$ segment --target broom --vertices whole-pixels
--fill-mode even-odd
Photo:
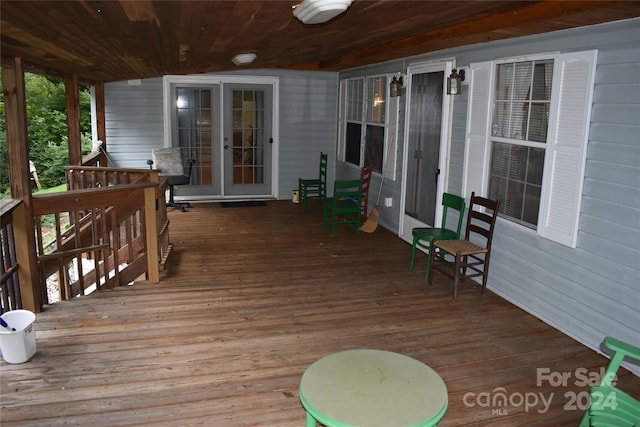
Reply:
[[[365,222],[360,228],[361,231],[368,233],[372,233],[376,230],[378,225],[379,211],[378,207],[384,181],[386,173],[387,165],[389,159],[391,146],[393,145],[394,139],[395,134],[392,134],[391,140],[387,152],[387,156],[384,163],[383,172],[375,206],[372,210],[371,213]]]

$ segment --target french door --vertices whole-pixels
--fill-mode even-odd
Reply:
[[[400,236],[408,242],[412,242],[411,230],[415,227],[428,227],[439,226],[439,218],[441,214],[441,205],[439,201],[445,188],[448,140],[449,134],[450,101],[445,93],[446,73],[450,71],[450,63],[436,63],[408,68],[408,92],[406,120],[406,138],[404,158],[404,174],[401,217],[400,222]]]
[[[195,200],[234,198],[259,198],[272,197],[277,192],[273,185],[274,165],[273,84],[261,84],[245,83],[232,80],[227,82],[209,77],[200,78],[194,77],[187,78],[173,77],[165,86],[165,116],[168,121],[164,131],[170,136],[164,146],[180,147],[186,167],[193,161],[190,185],[176,188],[176,197]]]
[[[224,188],[225,195],[257,195],[267,193],[271,186],[271,167],[273,139],[271,127],[271,87],[262,85],[232,84],[226,84],[224,91],[224,124],[223,128]]]

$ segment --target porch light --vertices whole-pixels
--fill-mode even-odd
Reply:
[[[232,58],[232,62],[237,66],[251,64],[256,58],[256,54],[254,53],[242,53],[244,54],[239,54],[235,56]]]
[[[397,97],[401,95],[401,91],[403,84],[403,78],[401,74],[400,77],[398,77],[394,76],[391,81],[390,84],[390,97]]]
[[[465,79],[465,71],[463,70],[457,71],[454,67],[451,74],[447,79],[447,95],[460,95],[462,92],[461,87],[462,89],[462,83]]]
[[[295,6],[293,10],[293,15],[305,24],[317,24],[326,22],[343,12],[351,5],[352,0],[304,0],[303,2]]]

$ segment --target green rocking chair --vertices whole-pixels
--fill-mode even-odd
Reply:
[[[578,427],[603,427],[607,426],[628,427],[640,426],[640,402],[611,384],[615,381],[616,373],[624,358],[629,357],[640,361],[640,348],[607,336],[604,340],[604,346],[615,352],[606,369],[600,385],[590,389],[590,404]]]

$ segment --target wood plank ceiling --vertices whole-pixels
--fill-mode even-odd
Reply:
[[[558,30],[640,16],[640,1],[455,1],[355,0],[345,13],[324,24],[304,25],[293,16],[291,8],[301,0],[263,1],[233,0],[214,1],[122,0],[116,1],[0,1],[0,35],[3,64],[8,58],[21,57],[28,70],[61,75],[76,75],[84,82],[113,81],[154,77],[170,74],[192,74],[227,71],[238,69],[230,60],[235,54],[250,52],[258,54],[255,62],[246,68],[279,68],[334,71],[464,45]]]

